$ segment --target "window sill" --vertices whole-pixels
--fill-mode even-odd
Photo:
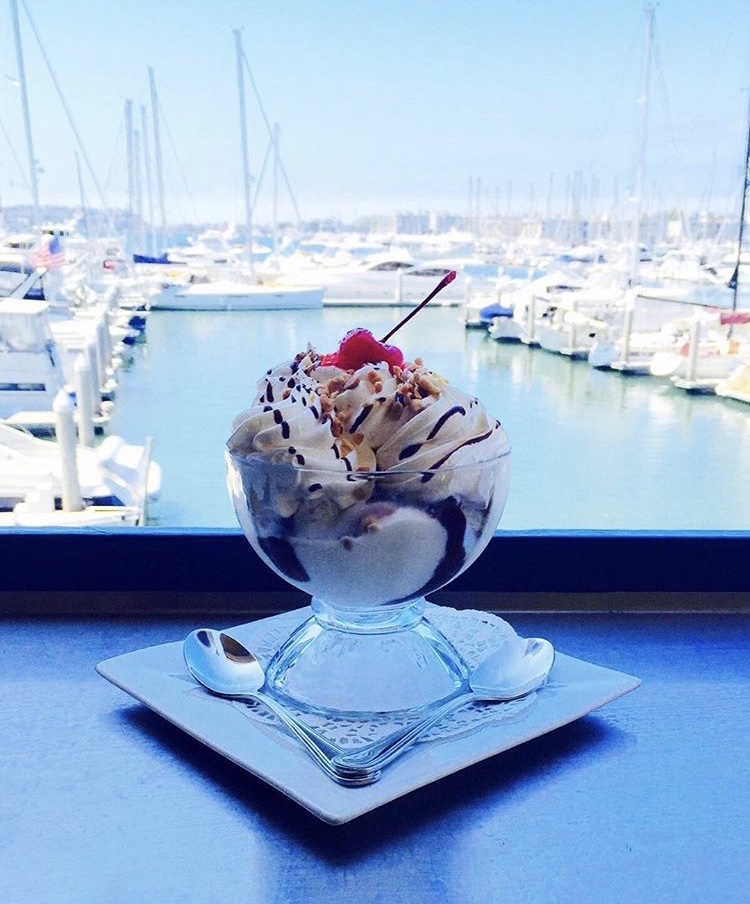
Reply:
[[[242,613],[257,617],[306,603],[307,595],[293,590],[256,556],[239,530],[184,530],[153,528],[100,531],[4,531],[0,545],[0,614],[128,614],[207,612]],[[750,609],[750,532],[721,532],[552,531],[500,532],[475,564],[432,598],[456,606],[495,610],[666,611],[738,611]]]

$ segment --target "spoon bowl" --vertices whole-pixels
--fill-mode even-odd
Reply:
[[[186,663],[193,677],[214,694],[231,697],[253,694],[262,688],[265,682],[265,675],[262,667],[254,654],[238,641],[229,635],[215,630],[202,628],[190,633],[184,643],[183,652]]]
[[[260,663],[251,651],[230,635],[213,629],[201,628],[190,633],[183,643],[183,655],[187,668],[198,683],[215,695],[231,699],[254,700],[264,705],[277,716],[300,742],[311,757],[329,776],[341,784],[360,786],[378,780],[379,770],[363,766],[352,773],[339,773],[332,763],[333,757],[342,751],[297,718],[272,696],[265,692],[265,673]]]
[[[501,648],[485,657],[468,677],[468,689],[453,697],[424,717],[376,742],[356,751],[339,754],[333,758],[334,767],[341,773],[352,776],[357,775],[360,769],[382,769],[411,747],[427,730],[449,714],[472,702],[506,702],[525,696],[543,685],[547,678],[554,662],[554,648],[548,641],[540,638],[531,638],[524,641],[518,637],[518,642]]]
[[[527,638],[524,643],[511,644],[509,649],[504,647],[483,659],[470,675],[469,683],[475,699],[489,701],[495,700],[500,701],[516,699],[529,693],[546,680],[554,660],[554,649],[549,641],[539,638]]]

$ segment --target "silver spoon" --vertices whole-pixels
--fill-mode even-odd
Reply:
[[[198,682],[213,694],[227,698],[253,700],[261,703],[274,713],[302,744],[307,752],[329,777],[342,784],[358,786],[375,782],[379,777],[379,771],[365,766],[341,774],[331,762],[341,750],[298,719],[279,702],[265,691],[265,675],[262,667],[254,655],[238,641],[225,633],[212,629],[201,628],[190,633],[183,643],[183,656],[189,671]]]
[[[554,661],[554,650],[549,641],[532,637],[514,651],[502,648],[486,657],[469,676],[469,689],[453,697],[425,717],[357,751],[341,753],[333,757],[333,765],[339,773],[351,776],[359,775],[361,770],[382,769],[403,753],[431,727],[453,711],[472,702],[503,702],[523,697],[539,687],[546,681]]]

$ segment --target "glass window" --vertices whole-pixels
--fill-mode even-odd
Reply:
[[[299,3],[245,34],[220,11],[194,10],[175,57],[173,3],[148,20],[101,21],[88,7],[49,9],[12,3],[13,23],[0,38],[11,70],[0,97],[6,149],[0,157],[0,295],[11,293],[22,276],[35,277],[23,299],[0,300],[0,418],[50,443],[72,404],[84,498],[120,498],[127,482],[135,520],[158,529],[237,529],[226,486],[223,452],[236,414],[251,405],[264,370],[312,346],[327,353],[355,326],[385,337],[453,269],[458,277],[388,341],[484,403],[512,438],[513,483],[500,528],[510,531],[744,531],[750,529],[750,486],[743,476],[750,453],[750,280],[745,239],[748,113],[737,97],[745,75],[748,12],[721,2],[697,15],[688,32],[704,41],[699,61],[674,10],[611,11],[585,28],[554,3],[543,28],[520,6],[508,20],[489,2],[456,15],[450,23],[452,60],[472,60],[472,66],[436,72],[422,4],[363,30],[356,7],[343,14],[325,2],[313,20]],[[13,521],[13,493],[0,520],[5,527],[60,525],[66,461],[35,445],[32,475],[46,453],[50,473],[29,492],[21,521]],[[535,65],[510,41],[511,58],[495,54],[498,34],[536,35]],[[696,122],[694,96],[710,98],[717,123]],[[311,46],[338,66],[335,91],[326,67],[298,52]],[[487,85],[504,85],[503,117],[492,112]],[[81,42],[107,57],[107,64],[67,49]],[[382,104],[406,83],[411,87],[407,105]],[[690,159],[678,164],[666,149],[677,144]],[[366,273],[360,263],[384,253],[389,256]],[[187,73],[184,54],[202,62]]]

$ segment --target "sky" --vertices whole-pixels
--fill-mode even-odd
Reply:
[[[650,78],[646,80],[647,13],[641,0],[283,0],[191,0],[75,0],[17,0],[31,128],[42,205],[63,204],[116,208],[128,206],[126,101],[132,101],[135,140],[150,147],[151,194],[144,188],[142,209],[158,211],[149,70],[156,87],[166,216],[169,222],[243,222],[244,210],[235,30],[240,28],[245,57],[265,113],[264,119],[245,70],[250,169],[257,186],[256,222],[270,219],[273,194],[272,164],[262,165],[270,146],[269,125],[278,124],[280,158],[287,180],[278,176],[279,218],[355,217],[401,211],[499,214],[560,213],[577,204],[592,216],[617,211],[632,201],[640,159],[645,209],[671,206],[731,213],[739,204],[747,133],[750,80],[750,4],[745,0],[667,0],[654,4]],[[31,200],[11,0],[0,0],[0,204],[10,206]],[[145,187],[146,163],[138,164]]]

